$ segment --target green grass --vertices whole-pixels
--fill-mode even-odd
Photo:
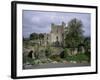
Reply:
[[[68,61],[74,61],[78,62],[87,61],[88,62],[89,61],[89,57],[87,56],[83,53],[78,53],[80,54],[70,56],[66,56],[65,60],[66,59]]]

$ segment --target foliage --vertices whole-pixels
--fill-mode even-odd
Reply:
[[[26,58],[24,55],[23,59],[23,63],[27,64],[26,63],[32,64],[36,64],[34,62],[34,59],[30,58],[26,56]]]
[[[78,62],[87,61],[88,63],[89,57],[83,53],[80,53],[78,54],[70,56],[67,56],[65,59],[68,61],[74,61]]]
[[[84,42],[85,48],[87,52],[89,48],[90,50],[90,37],[85,37]]]
[[[59,55],[54,55],[50,56],[50,58],[51,60],[59,62],[62,61],[62,60]]]
[[[47,47],[45,51],[45,54],[48,58],[51,54],[51,48],[49,47]]]
[[[68,27],[66,28],[69,30],[65,31],[65,42],[67,47],[73,47],[73,48],[77,46],[78,46],[78,44],[82,42],[83,34],[82,26],[83,26],[81,21],[75,18],[73,19],[68,23]]]
[[[68,56],[69,56],[68,53],[68,49],[66,47],[64,50],[64,58]]]
[[[88,56],[89,59],[88,60],[89,63],[91,59],[91,52],[87,50],[86,51],[85,55]]]
[[[63,50],[60,54],[60,56],[62,59],[67,57],[68,55],[68,53],[67,48],[64,48],[64,52]]]
[[[23,36],[23,46],[27,48],[28,48],[29,44],[29,39],[28,38],[24,38]]]
[[[37,37],[39,37],[37,33],[34,33],[30,34],[30,40],[35,40],[39,38]]]
[[[44,39],[44,36],[41,32],[39,35],[39,39]]]
[[[30,35],[30,40],[32,40],[43,39],[44,38],[44,34],[40,33],[41,34],[33,33],[31,34]]]

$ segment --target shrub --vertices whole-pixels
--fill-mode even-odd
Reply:
[[[59,55],[54,55],[50,56],[50,58],[51,60],[59,62],[62,61]]]
[[[45,54],[47,58],[48,57],[51,55],[51,49],[49,47],[45,50]]]
[[[64,50],[64,58],[68,56],[69,56],[68,53],[68,49],[66,47]]]
[[[69,49],[65,48],[64,51],[63,50],[60,54],[60,57],[64,59],[65,58],[68,56],[68,51],[67,50]]]
[[[89,57],[87,56],[83,53],[80,53],[75,55],[69,56],[67,56],[66,59],[68,61],[74,61],[78,62],[87,61],[88,63]]]

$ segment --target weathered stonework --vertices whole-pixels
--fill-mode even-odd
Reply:
[[[64,39],[64,28],[66,25],[63,21],[61,25],[55,25],[53,22],[51,25],[51,32],[47,34],[44,35],[44,43],[45,45],[52,44],[50,45],[55,44],[56,44],[57,41],[58,46],[61,45],[63,45]]]

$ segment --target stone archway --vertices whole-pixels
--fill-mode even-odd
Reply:
[[[32,59],[33,55],[32,57],[33,51],[32,50],[28,53],[28,57]]]

